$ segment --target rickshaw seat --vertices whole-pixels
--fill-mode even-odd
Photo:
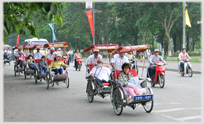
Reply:
[[[25,57],[26,62],[28,59],[28,57]]]
[[[43,60],[41,59],[35,59],[35,62],[38,63],[39,63],[39,61]]]
[[[94,67],[96,66],[91,66],[89,67],[90,71],[91,71],[93,67]],[[105,67],[109,68],[109,66],[107,65],[103,65],[103,67]]]
[[[48,60],[47,63],[48,61],[48,65],[50,65],[52,61],[55,61],[53,60]]]
[[[111,84],[108,82],[102,83],[104,86],[109,86]]]
[[[136,69],[132,69],[128,72],[130,73],[134,76],[132,77],[137,77]],[[124,71],[118,71],[114,72],[114,78],[117,79],[118,79],[119,74],[123,72]]]

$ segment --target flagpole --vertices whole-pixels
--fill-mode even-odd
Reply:
[[[94,6],[94,2],[92,2],[92,6],[93,14],[93,19],[94,31],[93,44],[94,46],[95,44],[95,15]]]
[[[185,36],[186,38],[185,33],[185,2],[183,2],[183,48],[185,48]]]

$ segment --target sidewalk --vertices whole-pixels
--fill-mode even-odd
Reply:
[[[165,69],[168,71],[173,71],[177,72],[178,70],[178,62],[170,61],[166,61],[167,63],[167,65],[165,65]],[[201,63],[191,63],[193,70],[194,73],[197,74],[201,74]],[[143,62],[140,62],[138,59],[137,65],[138,63],[138,67],[143,67]],[[108,64],[108,59],[107,58],[103,58],[103,60],[104,64]],[[87,58],[82,58],[82,61],[85,62]],[[147,59],[145,62],[145,66],[147,67]]]

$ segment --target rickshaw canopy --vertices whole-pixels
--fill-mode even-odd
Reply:
[[[35,44],[33,48],[35,49],[39,48],[43,48],[44,46],[44,44],[37,44],[36,46]]]
[[[56,43],[50,43],[44,44],[44,48],[48,48],[55,47],[53,48],[62,47],[68,47],[68,46],[66,42],[58,42]]]
[[[13,47],[13,50],[18,49],[23,49],[23,46],[17,46]]]
[[[118,44],[107,44],[103,45],[93,45],[85,49],[84,48],[84,53],[86,53],[92,50],[108,50],[108,52],[110,52],[118,48]]]
[[[150,48],[150,45],[137,45],[135,46],[124,46],[120,47],[117,49],[113,51],[108,53],[108,54],[112,54],[125,53],[133,51],[136,51],[137,49],[137,52],[142,52],[147,51],[145,50]]]
[[[23,48],[26,49],[30,49],[34,48],[35,45],[24,45]]]

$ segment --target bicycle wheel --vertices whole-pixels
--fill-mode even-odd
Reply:
[[[164,75],[160,75],[159,78],[159,84],[161,88],[163,88],[165,84],[165,79]]]
[[[49,85],[50,81],[49,83],[51,76],[50,78],[50,73],[48,71],[46,74],[46,79],[47,89],[49,89]]]
[[[121,89],[117,87],[118,88],[115,88],[112,95],[114,96],[112,96],[113,98],[113,103],[112,101],[113,108],[115,112],[118,116],[122,114],[123,108],[123,101],[121,95],[122,97],[121,90]]]
[[[148,102],[142,103],[144,110],[148,113],[150,113],[152,111],[154,104],[153,98],[152,100]],[[148,94],[152,94],[151,90],[148,88],[147,93]]]
[[[193,75],[192,67],[191,69],[189,66],[188,71],[189,78],[190,77],[194,76]]]
[[[26,71],[25,69],[24,74],[25,80],[26,78],[26,74],[27,76]]]
[[[94,99],[94,93],[91,81],[88,81],[87,88],[87,97],[89,102],[92,103]]]
[[[67,76],[66,81],[65,79],[66,87],[69,88],[69,81],[68,72],[66,72]]]
[[[15,77],[16,75],[17,71],[16,73],[17,67],[18,66],[14,65],[14,73]]]
[[[34,74],[35,80],[35,84],[37,84],[37,80],[39,75],[38,76],[38,71],[39,70],[35,69]]]

